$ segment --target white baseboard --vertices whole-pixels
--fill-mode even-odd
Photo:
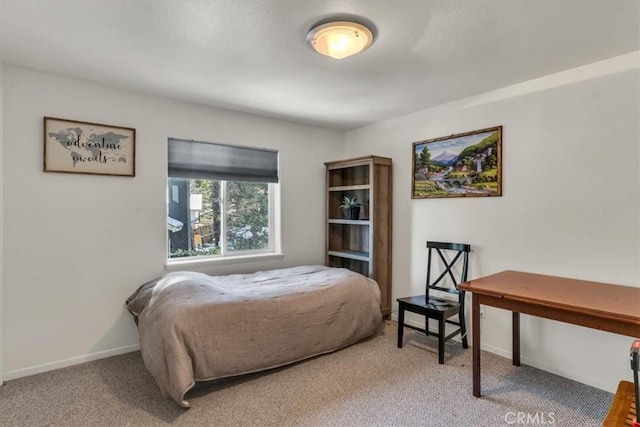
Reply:
[[[11,380],[84,363],[140,350],[139,344],[112,349],[35,366],[16,370],[4,373],[2,377],[4,381]],[[522,363],[557,375],[585,384],[610,392],[616,392],[611,389],[611,385],[604,382],[600,379],[592,376],[587,377],[578,373],[564,370],[527,357],[521,356]],[[503,357],[510,360],[512,356],[511,350],[484,344],[480,348],[490,353]],[[424,327],[423,323],[405,319],[405,323],[417,327]],[[397,321],[397,313],[393,312],[391,315],[392,320]],[[459,336],[452,339],[459,342]],[[472,341],[469,346],[473,346]]]
[[[521,356],[521,363],[568,379],[600,389],[611,393],[615,393],[617,384],[613,385],[595,376],[587,376],[583,374],[567,370],[559,369],[556,366],[545,364],[527,357]],[[511,353],[509,353],[509,358],[511,357]]]
[[[581,373],[560,369],[556,366],[543,363],[538,360],[521,355],[521,363],[556,375],[588,385],[608,392],[615,393],[615,387],[601,379],[594,376],[587,376]],[[511,349],[505,349],[486,344],[481,344],[481,349],[488,352],[508,359],[512,359],[512,353]],[[414,326],[424,328],[424,324],[405,319],[405,323]],[[468,329],[469,345],[473,346],[470,329]],[[392,312],[391,319],[397,321],[397,312]],[[460,341],[459,335],[451,339],[455,341]]]
[[[4,381],[11,380],[67,367],[105,358],[123,354],[139,350],[140,348],[139,344],[133,344],[135,345],[126,346],[80,356],[26,368],[24,368],[4,373],[3,377]]]

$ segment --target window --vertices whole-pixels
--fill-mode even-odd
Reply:
[[[168,232],[168,259],[200,256],[219,257],[275,252],[277,247],[275,196],[278,189],[277,151],[173,139],[169,139],[167,216]]]

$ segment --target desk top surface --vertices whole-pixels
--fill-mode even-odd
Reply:
[[[587,281],[515,271],[504,271],[495,274],[471,280],[459,285],[459,288],[469,292],[520,301],[527,303],[595,314],[611,315],[640,325],[640,288]]]

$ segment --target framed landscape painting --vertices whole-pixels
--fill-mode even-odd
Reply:
[[[502,126],[490,128],[422,141],[413,142],[413,162],[412,199],[431,198],[467,197],[502,196],[502,168],[501,161],[502,139]]]
[[[59,172],[129,176],[135,176],[135,129],[131,128],[48,117],[44,117],[44,172]]]

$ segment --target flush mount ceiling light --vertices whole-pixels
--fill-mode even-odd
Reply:
[[[331,22],[316,26],[308,34],[307,39],[315,50],[321,54],[327,56],[337,59],[340,59],[357,54],[367,48],[373,42],[373,34],[368,28],[358,23],[343,21]]]

